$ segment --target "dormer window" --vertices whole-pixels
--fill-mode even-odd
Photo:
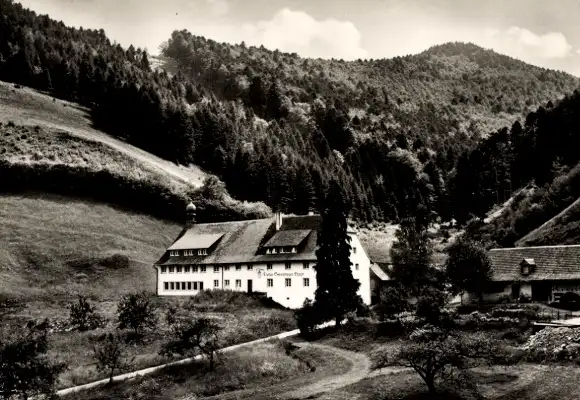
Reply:
[[[272,254],[276,254],[277,253],[277,249],[276,248],[272,248]]]
[[[199,249],[197,252],[198,255],[207,255],[208,253],[207,254],[207,249]]]
[[[522,268],[522,274],[525,275],[529,275],[530,271],[529,270],[529,265],[523,265]]]
[[[269,247],[266,251],[266,254],[271,254],[271,250]]]
[[[297,251],[296,247],[292,247],[291,251],[292,253],[296,253]]]
[[[528,259],[523,259],[520,265],[521,274],[525,276],[527,276],[531,274],[534,270],[536,265],[535,260],[530,258],[526,258]]]

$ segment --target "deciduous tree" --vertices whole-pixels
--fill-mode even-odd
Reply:
[[[153,328],[157,325],[156,307],[150,293],[146,292],[140,292],[123,296],[118,305],[118,327],[121,329],[132,329],[136,335],[141,336],[144,334],[147,329]]]
[[[96,367],[99,372],[106,373],[110,383],[112,383],[115,373],[124,370],[129,369],[133,363],[134,359],[127,354],[127,349],[122,337],[119,333],[109,333],[100,340],[93,344],[94,357],[96,362]]]
[[[219,355],[219,346],[220,342],[219,337],[222,329],[220,325],[208,318],[200,318],[193,321],[183,322],[173,325],[172,339],[163,347],[161,353],[167,355],[177,354],[188,357],[193,357],[198,354],[205,356],[209,363],[210,372],[214,370],[215,362]]]
[[[26,398],[33,395],[52,395],[59,376],[66,368],[65,363],[54,363],[47,356],[48,346],[48,321],[39,324],[30,323],[24,331],[0,329],[0,397],[6,400],[19,396]]]
[[[483,297],[484,289],[491,279],[492,275],[491,266],[491,262],[483,245],[466,238],[461,237],[447,249],[448,257],[445,264],[446,275],[456,293],[467,292],[475,293],[479,300],[480,304],[483,303]]]

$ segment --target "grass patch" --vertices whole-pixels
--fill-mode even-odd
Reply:
[[[185,396],[209,396],[231,391],[250,388],[256,385],[270,385],[286,380],[311,373],[310,369],[300,357],[292,357],[288,355],[278,340],[241,349],[223,355],[223,362],[219,364],[214,372],[208,372],[205,362],[197,362],[189,365],[169,367],[157,373],[128,382],[123,382],[64,397],[69,400],[80,399],[141,398],[160,400],[181,398]]]
[[[479,392],[485,399],[494,400],[571,400],[577,398],[577,394],[580,389],[580,368],[574,367],[549,367],[541,365],[521,364],[507,368],[497,366],[484,370],[477,370],[473,371],[478,387]],[[325,400],[350,400],[354,398],[361,400],[375,400],[398,399],[402,400],[435,399],[459,399],[470,400],[474,399],[473,395],[466,393],[454,392],[453,388],[443,389],[441,394],[437,396],[431,396],[426,391],[425,385],[417,374],[410,372],[402,372],[395,375],[378,376],[362,380],[352,385],[325,395]]]

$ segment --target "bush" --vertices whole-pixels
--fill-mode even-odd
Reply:
[[[320,312],[312,301],[308,299],[306,299],[301,309],[295,311],[295,317],[298,327],[302,335],[309,336],[315,333],[317,329],[317,326],[325,322],[322,317],[323,313]]]
[[[102,326],[104,322],[103,318],[98,314],[93,306],[92,307],[85,296],[79,296],[77,303],[73,303],[68,307],[70,308],[69,323],[75,328],[81,331],[85,331],[95,329]]]
[[[150,293],[146,292],[141,292],[123,296],[118,305],[118,314],[119,328],[122,329],[130,328],[137,337],[142,337],[146,330],[155,327],[157,323],[156,313],[155,315],[156,306]]]

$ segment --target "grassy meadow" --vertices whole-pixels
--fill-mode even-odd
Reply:
[[[131,159],[149,169],[163,176],[174,184],[186,184],[200,187],[207,174],[194,165],[186,166],[181,166],[153,155],[125,142],[93,128],[89,114],[89,110],[74,103],[58,99],[30,88],[24,87],[16,88],[11,84],[0,81],[0,122],[7,123],[11,120],[15,125],[34,126],[39,126],[51,131],[64,131],[77,138],[100,143],[113,150],[118,154]]]
[[[199,362],[167,368],[150,375],[129,381],[121,382],[65,396],[65,400],[101,400],[115,398],[144,398],[155,400],[192,399],[206,397],[221,398],[220,394],[225,394],[226,398],[253,398],[263,391],[270,396],[284,387],[284,383],[297,381],[310,382],[328,375],[348,371],[349,365],[346,360],[329,357],[318,349],[306,348],[286,352],[281,341],[275,340],[248,348],[242,348],[230,353],[223,354],[222,361],[213,372],[209,372],[204,362]],[[283,386],[278,388],[278,383]]]
[[[144,290],[153,292],[155,288],[155,276],[152,265],[181,230],[179,225],[140,214],[132,213],[107,205],[57,196],[27,194],[0,196],[0,303],[0,314],[4,314],[4,323],[23,323],[31,319],[50,318],[55,327],[51,337],[51,357],[67,362],[70,368],[61,375],[60,387],[67,387],[101,378],[93,364],[91,339],[114,329],[117,303],[122,294]],[[250,299],[235,297],[226,294],[224,298],[211,297],[193,302],[188,299],[158,299],[160,326],[148,338],[144,344],[129,349],[136,358],[136,368],[154,365],[166,361],[157,354],[169,332],[164,320],[164,313],[171,306],[175,306],[188,317],[207,316],[217,319],[224,328],[222,335],[224,345],[251,340],[295,328],[292,312],[267,307]],[[86,295],[108,322],[105,328],[89,332],[67,331],[68,306],[79,294]]]

